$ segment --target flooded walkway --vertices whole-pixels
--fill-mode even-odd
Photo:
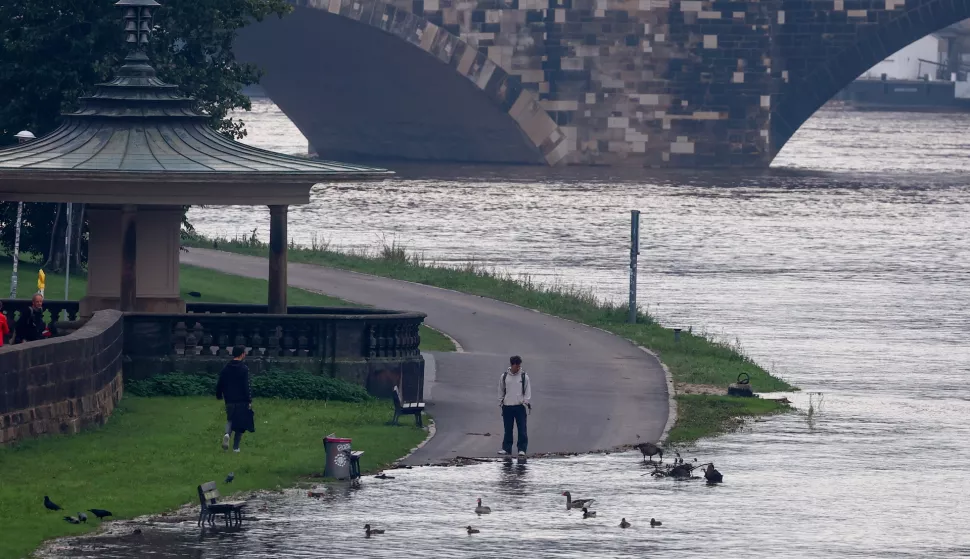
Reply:
[[[342,556],[368,558],[411,556],[443,558],[530,556],[564,558],[615,557],[697,557],[769,559],[815,557],[955,557],[970,554],[970,540],[951,510],[939,507],[953,490],[967,489],[957,462],[934,453],[939,472],[947,472],[943,482],[927,484],[924,452],[899,455],[893,468],[872,467],[873,433],[860,432],[856,425],[858,395],[829,399],[823,412],[809,419],[803,411],[751,422],[744,431],[701,442],[683,455],[688,461],[713,459],[724,476],[724,484],[708,487],[702,480],[678,481],[650,477],[639,453],[631,452],[530,460],[526,465],[492,462],[460,467],[420,467],[386,472],[395,479],[364,478],[358,490],[341,483],[324,487],[325,498],[309,498],[304,488],[255,497],[247,514],[260,519],[235,529],[196,527],[197,506],[189,507],[184,521],[139,525],[143,533],[131,536],[134,526],[121,527],[124,538],[62,539],[39,555],[49,559],[86,558],[261,558]],[[908,414],[913,432],[957,422],[967,407]],[[580,511],[565,511],[565,489],[577,498],[595,498],[596,519],[582,520]],[[831,441],[850,452],[818,453],[819,440]],[[494,512],[480,517],[473,512],[479,496]],[[807,410],[809,394],[790,394],[799,410]],[[386,530],[385,535],[364,538],[364,523]],[[482,532],[470,537],[463,530],[469,524]],[[622,517],[633,524],[627,531],[617,527]],[[650,517],[663,521],[662,527],[651,529]]]
[[[428,324],[453,336],[466,351],[436,354],[437,370],[428,410],[436,419],[437,435],[407,460],[411,464],[442,463],[459,456],[473,457],[494,456],[501,446],[502,428],[497,392],[499,380],[511,354],[521,354],[533,385],[532,414],[529,418],[530,453],[579,452],[608,449],[637,442],[636,435],[656,442],[668,421],[667,381],[658,361],[629,342],[606,332],[490,299],[422,285],[292,262],[287,270],[290,285],[377,307],[426,312]],[[182,262],[242,276],[266,278],[267,259],[193,248],[181,256]]]
[[[143,527],[142,535],[62,542],[45,557],[242,557],[253,558],[290,557],[318,557],[331,554],[361,557],[392,557],[418,550],[434,550],[433,557],[509,557],[527,550],[542,557],[646,557],[659,551],[684,548],[686,542],[694,542],[712,527],[685,504],[693,499],[716,504],[716,493],[741,491],[744,484],[735,472],[726,473],[736,486],[709,487],[701,480],[677,482],[640,476],[651,469],[641,463],[640,453],[629,453],[538,459],[523,465],[500,461],[460,467],[426,467],[386,472],[395,479],[379,480],[368,475],[357,490],[346,484],[329,484],[325,498],[309,498],[305,490],[290,490],[260,498],[254,505],[258,521],[245,523],[241,528],[196,528],[195,519]],[[562,493],[567,489],[577,498],[595,498],[596,518],[584,520],[580,510],[567,511]],[[494,512],[480,516],[473,513],[479,496]],[[386,531],[383,535],[364,538],[364,523]],[[659,528],[649,527],[652,516],[665,523]],[[622,517],[633,525],[624,531],[618,527]],[[482,532],[471,536],[464,531],[469,524]]]

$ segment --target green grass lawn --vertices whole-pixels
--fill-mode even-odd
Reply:
[[[268,282],[264,280],[240,277],[200,268],[182,265],[180,269],[180,289],[182,297],[189,302],[248,303],[265,303],[267,299]],[[288,291],[288,304],[296,306],[353,306],[349,302],[336,298],[291,287]],[[455,351],[455,347],[449,338],[422,324],[420,331],[421,351]],[[22,261],[19,266],[18,297],[27,298],[36,291],[38,265]],[[53,300],[64,299],[64,274],[47,274],[45,292],[46,297]],[[70,300],[80,299],[86,292],[87,280],[85,276],[72,274],[69,289]],[[0,261],[0,298],[5,298],[9,292],[9,279],[13,267],[8,259]],[[198,298],[189,296],[188,292],[197,292],[202,295]]]
[[[669,368],[676,382],[725,386],[736,381],[739,373],[747,373],[757,392],[789,391],[797,389],[766,370],[746,355],[740,345],[696,333],[682,332],[679,341],[675,343],[673,331],[660,325],[645,312],[638,313],[638,324],[627,324],[627,306],[601,302],[589,291],[561,285],[539,286],[528,277],[515,277],[475,265],[453,268],[440,266],[408,253],[403,247],[391,245],[372,253],[348,253],[325,249],[289,247],[289,261],[320,265],[419,283],[497,299],[607,330],[654,351]],[[727,408],[723,396],[691,395],[689,405],[680,406],[677,425],[671,432],[670,439],[685,442],[724,431],[726,424],[718,419]],[[196,238],[186,245],[259,256],[266,256],[266,246],[243,239],[215,239]],[[736,408],[757,414],[774,412],[779,406],[773,403],[762,406],[741,398]],[[706,423],[708,428],[700,429],[699,423]]]
[[[701,438],[735,430],[741,425],[740,418],[788,412],[789,407],[776,401],[757,398],[744,398],[724,396],[698,395],[677,395],[678,418],[675,428],[670,431],[667,441],[669,444],[688,443]]]
[[[62,518],[93,507],[112,510],[115,518],[127,518],[170,510],[197,500],[196,485],[215,480],[223,494],[249,490],[288,487],[309,475],[323,472],[325,457],[321,438],[332,432],[353,439],[354,449],[365,450],[361,469],[376,470],[403,456],[426,436],[426,432],[413,426],[385,427],[393,412],[387,401],[356,404],[313,401],[257,399],[253,405],[256,415],[256,433],[245,434],[241,453],[224,452],[219,445],[225,420],[223,404],[213,398],[125,398],[105,426],[72,436],[55,436],[26,441],[0,450],[0,559],[23,557],[47,539],[89,531],[99,524],[90,513],[87,525],[69,525]],[[65,509],[63,513],[47,511],[42,504],[45,494]],[[231,470],[236,478],[230,487],[222,481]]]

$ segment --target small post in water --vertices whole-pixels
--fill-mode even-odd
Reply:
[[[639,251],[639,224],[640,210],[631,210],[631,239],[630,262],[630,278],[629,301],[629,312],[628,323],[636,323],[637,311],[637,267]]]

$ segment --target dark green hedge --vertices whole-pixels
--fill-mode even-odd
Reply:
[[[361,402],[373,399],[363,387],[343,381],[304,372],[274,372],[253,376],[251,380],[253,397],[288,399],[323,400],[350,402]],[[130,395],[147,397],[162,396],[214,396],[218,375],[205,373],[194,374],[180,373],[173,373],[154,376],[143,380],[125,381],[125,392]]]

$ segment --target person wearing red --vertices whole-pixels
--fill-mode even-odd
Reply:
[[[2,312],[2,302],[0,302],[0,347],[2,347],[6,339],[10,334],[11,332],[6,316]]]

